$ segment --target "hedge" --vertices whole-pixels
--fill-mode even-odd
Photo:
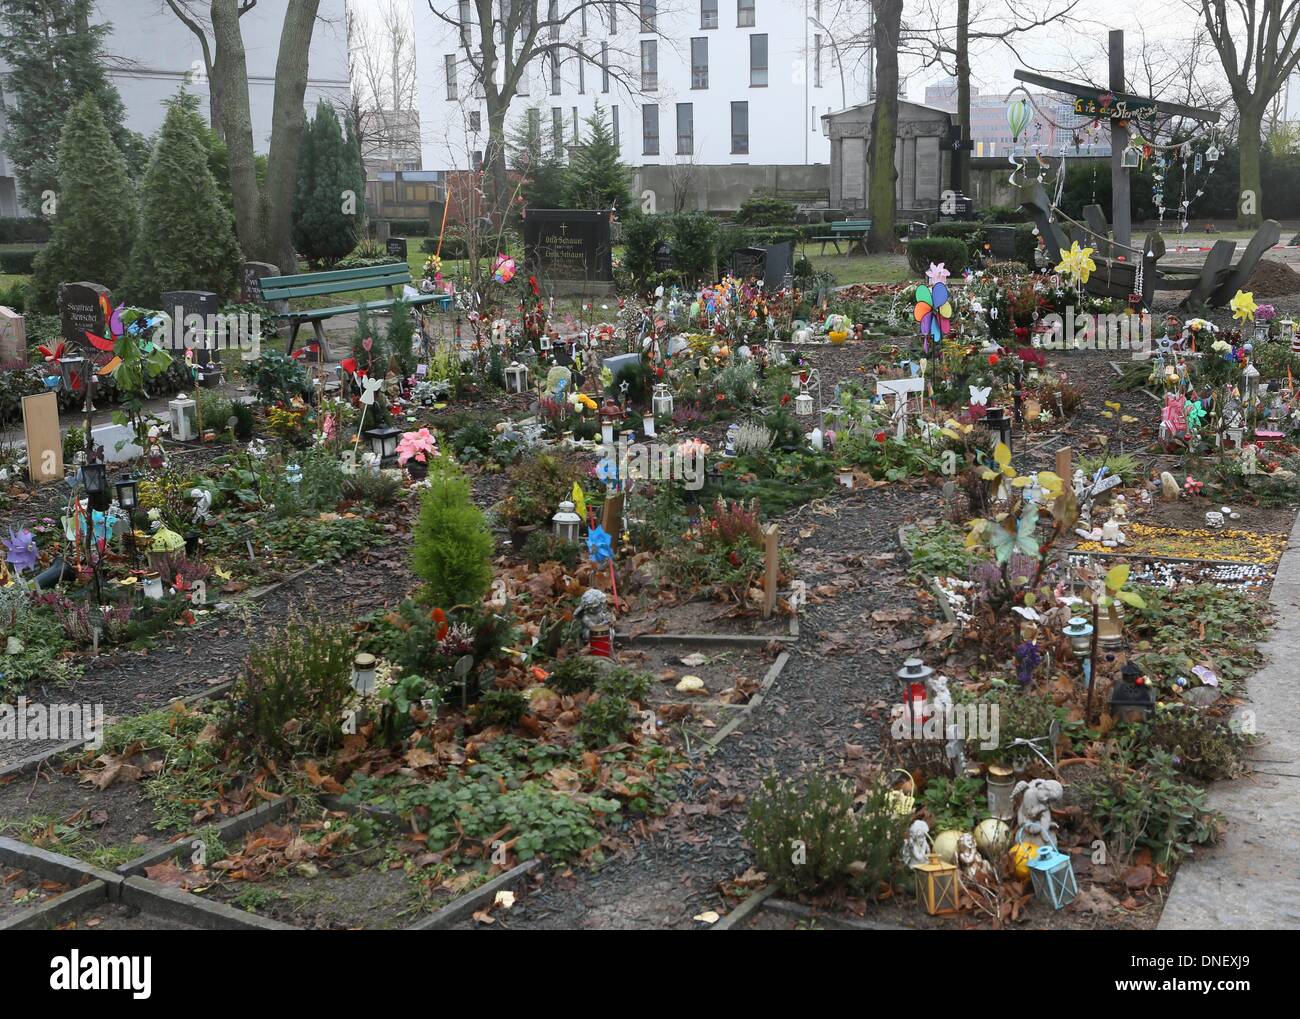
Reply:
[[[28,243],[42,244],[48,242],[50,235],[50,224],[45,220],[33,217],[27,218],[0,217],[0,245]]]
[[[390,236],[404,236],[408,237],[417,236],[427,236],[429,232],[429,221],[419,219],[390,219],[389,224]]]
[[[0,250],[0,274],[15,275],[30,275],[33,270],[33,263],[41,248],[37,246],[29,247],[13,247]]]
[[[1026,223],[1018,226],[1015,233],[1015,258],[1031,269],[1035,268],[1034,256],[1037,248],[1038,238],[1033,224]]]
[[[931,237],[912,240],[907,245],[908,264],[913,273],[920,274],[924,273],[931,263],[943,263],[952,273],[957,274],[964,270],[972,261],[969,248],[965,242],[957,238],[945,237]]]

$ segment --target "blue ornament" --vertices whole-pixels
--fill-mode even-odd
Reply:
[[[593,563],[599,566],[612,559],[612,539],[610,534],[598,525],[589,529],[587,541],[589,554]]]

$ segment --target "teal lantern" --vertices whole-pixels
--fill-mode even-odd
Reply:
[[[1069,855],[1061,852],[1049,844],[1044,844],[1033,859],[1029,860],[1028,865],[1037,898],[1049,904],[1055,911],[1060,909],[1075,899],[1078,893],[1078,886]]]
[[[1010,101],[1007,112],[1007,121],[1013,137],[1013,143],[1016,142],[1029,125],[1033,116],[1032,106],[1027,99],[1021,98]]]

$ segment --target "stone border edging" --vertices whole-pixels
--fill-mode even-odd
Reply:
[[[46,929],[95,905],[109,902],[108,886],[102,880],[93,880],[87,884],[59,895],[35,908],[0,923],[0,931]]]
[[[775,886],[767,886],[751,894],[734,909],[712,926],[709,930],[729,930],[736,929],[742,923],[761,911],[764,902],[775,894]]]
[[[752,712],[764,701],[766,694],[787,665],[790,658],[790,651],[781,651],[781,653],[765,675],[759,689],[736,716],[729,720],[711,740],[706,740],[703,745],[713,750],[717,749],[721,741],[738,729],[748,718]]]
[[[481,905],[495,897],[496,892],[510,887],[541,865],[541,859],[534,857],[501,874],[483,885],[451,901],[432,914],[405,928],[406,931],[444,929],[472,914]]]
[[[219,901],[211,900],[138,876],[126,877],[120,888],[120,899],[124,904],[138,908],[145,914],[158,916],[210,930],[246,929],[251,930],[300,930],[301,928],[236,908]]]
[[[855,930],[896,931],[911,931],[917,929],[891,924],[873,923],[848,917],[834,916],[817,912],[799,903],[773,896],[762,902],[760,911],[766,910],[800,919],[813,919],[823,923],[832,928]]]
[[[275,800],[264,803],[253,809],[226,819],[222,822],[211,826],[224,844],[226,836],[237,837],[278,819],[289,810],[293,803],[292,797],[284,796]],[[189,831],[178,837],[174,842],[158,845],[116,868],[116,873],[126,877],[141,875],[147,867],[154,866],[189,851],[191,841],[198,833],[194,831]]]

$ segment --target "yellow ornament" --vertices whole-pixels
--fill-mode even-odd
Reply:
[[[1012,846],[1009,854],[1012,862],[1015,876],[1019,879],[1027,879],[1029,875],[1029,862],[1037,857],[1040,848],[1037,844],[1021,842]]]
[[[1252,293],[1238,290],[1230,301],[1230,305],[1234,318],[1244,322],[1253,320],[1257,310],[1257,306]]]

